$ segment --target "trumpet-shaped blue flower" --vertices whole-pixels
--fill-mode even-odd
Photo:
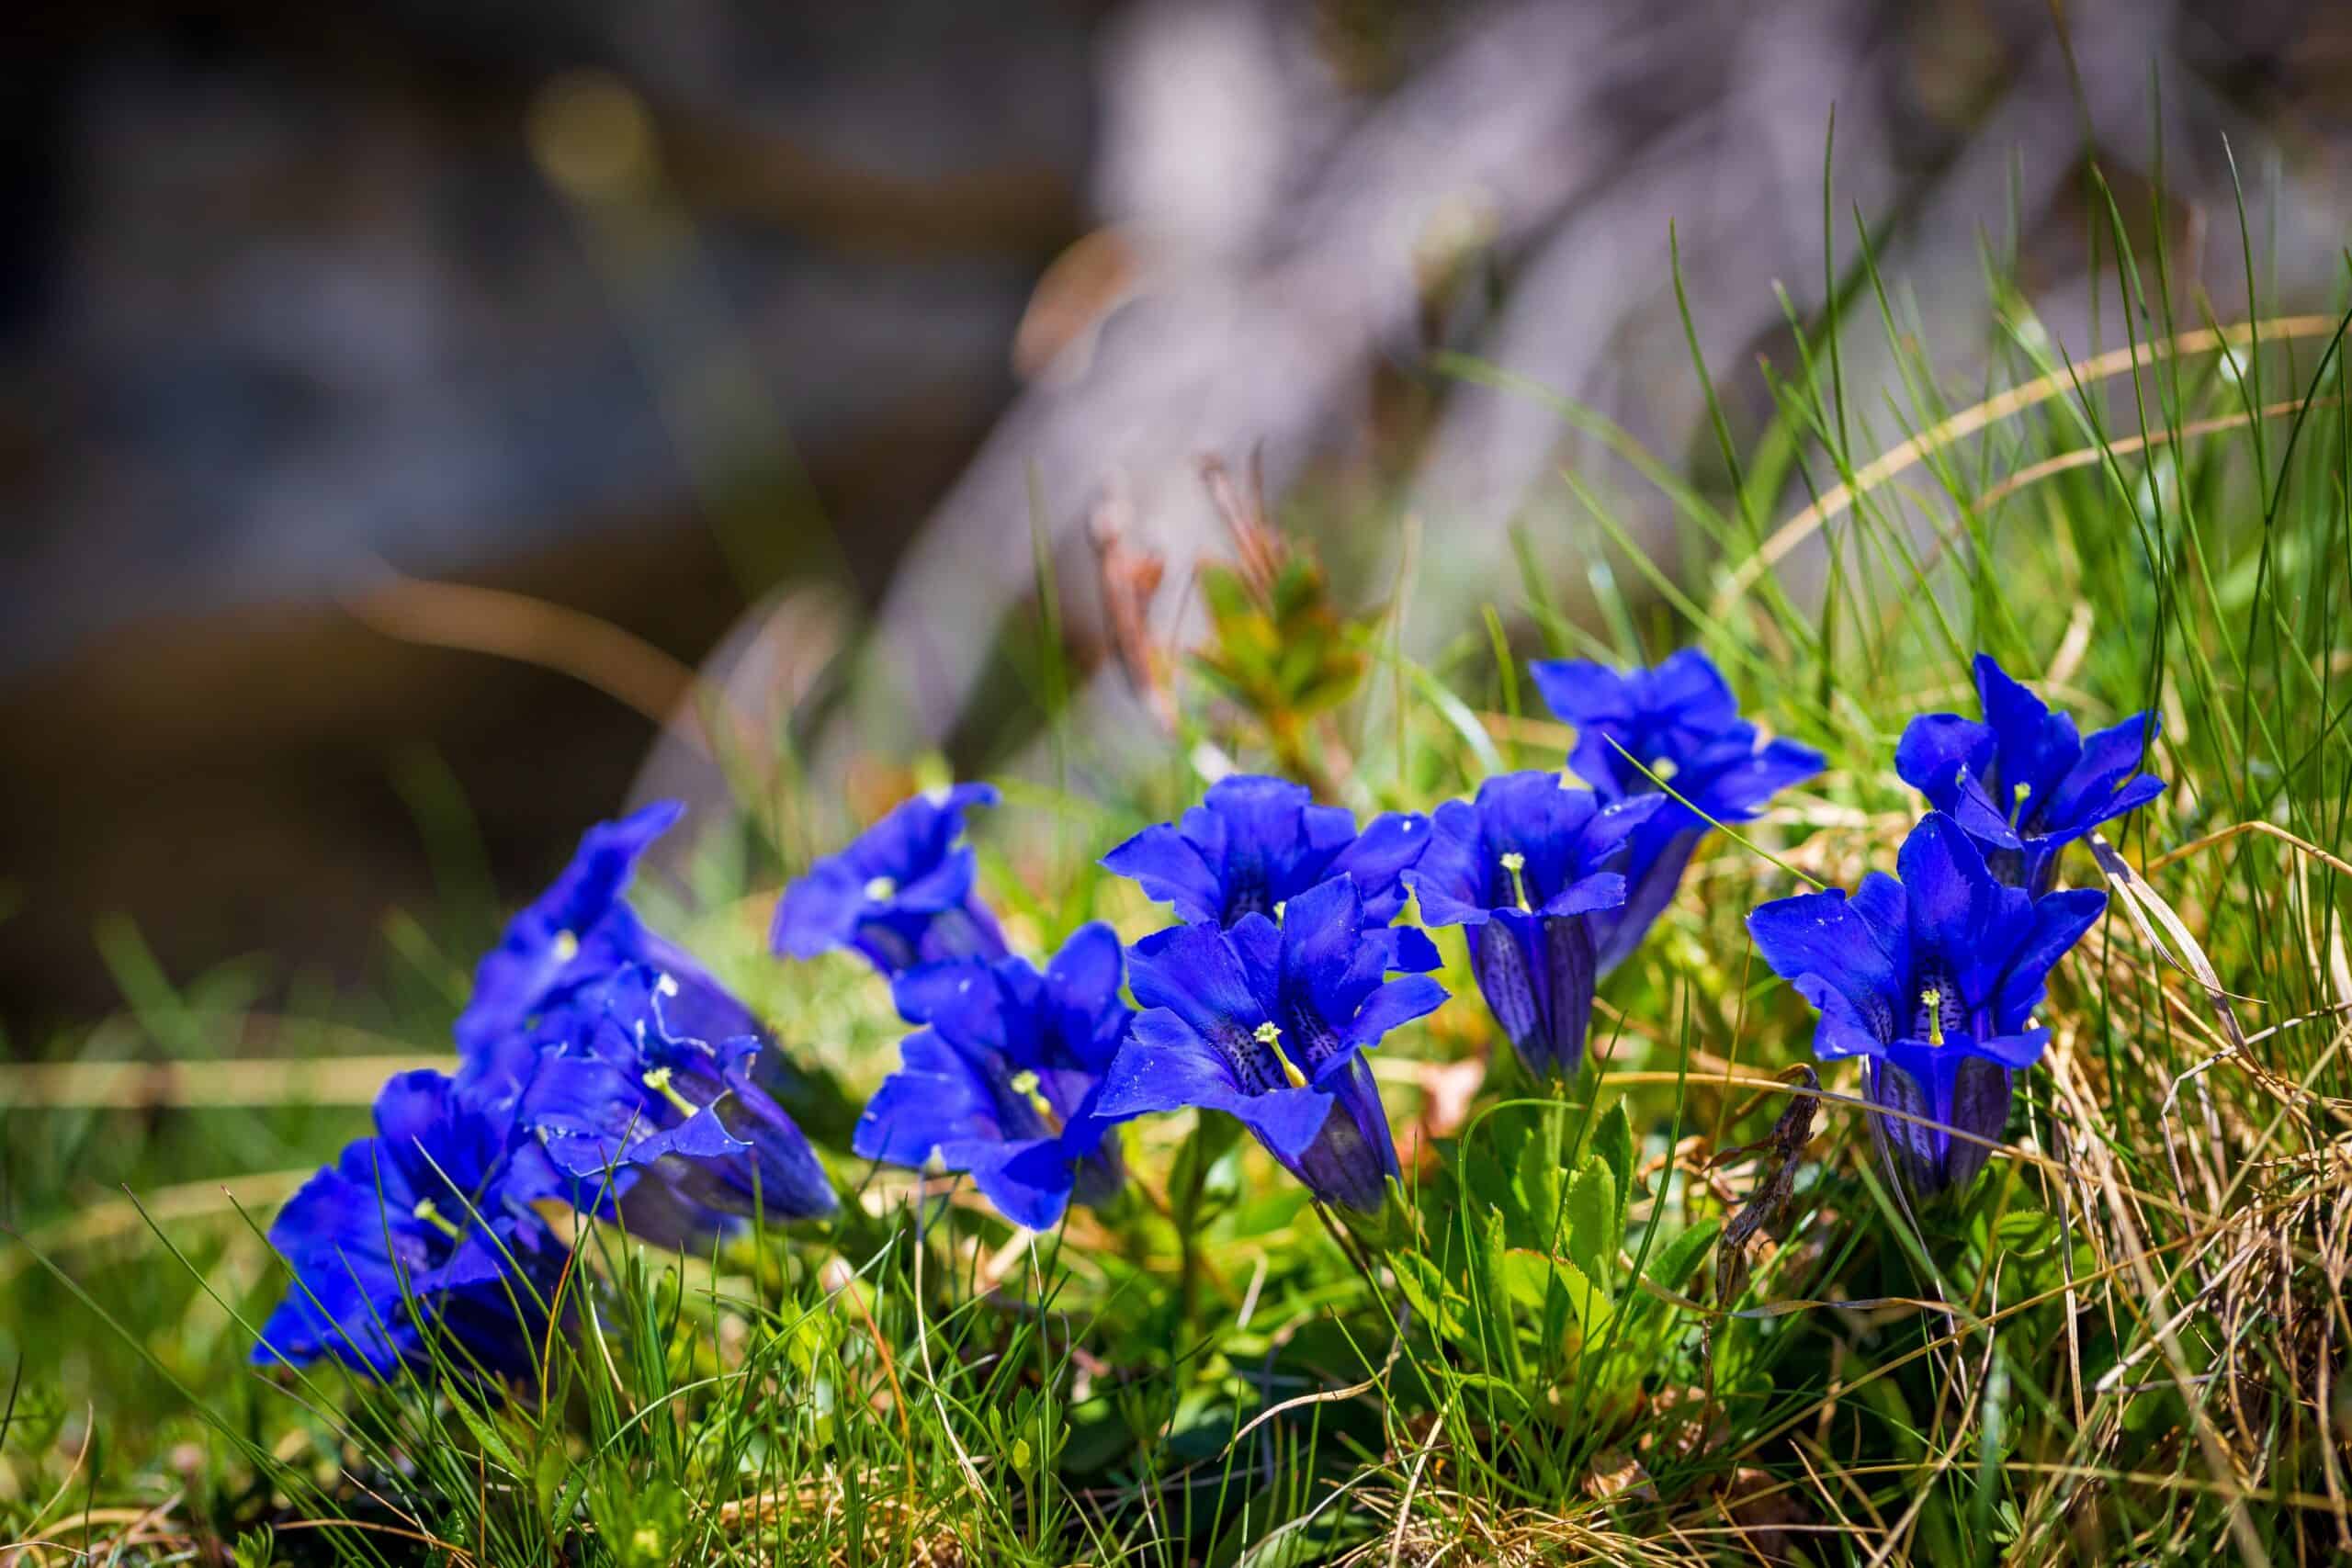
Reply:
[[[1532,1076],[1570,1077],[1579,1068],[1588,1034],[1598,971],[1596,922],[1623,905],[1628,894],[1622,852],[1665,803],[1660,795],[1637,796],[1604,806],[1594,791],[1569,787],[1558,773],[1534,771],[1491,776],[1480,785],[1474,802],[1448,801],[1435,814],[1430,846],[1408,877],[1427,923],[1466,926],[1473,968],[1488,1008]]]
[[[535,901],[513,917],[500,942],[477,966],[473,994],[455,1027],[457,1041],[470,1075],[476,1077],[498,1066],[491,1058],[585,991],[600,987],[623,966],[643,964],[670,976],[673,987],[664,1012],[674,1030],[701,1038],[722,1039],[760,1032],[755,1017],[682,948],[645,926],[621,893],[645,850],[681,818],[684,807],[676,802],[661,802],[587,830],[570,865]]]
[[[1364,941],[1362,896],[1353,879],[1340,875],[1286,898],[1280,926],[1261,913],[1245,913],[1229,929],[1207,919],[1158,932],[1135,945],[1128,957],[1132,988],[1143,1007],[1104,1078],[1097,1114],[1115,1119],[1192,1107],[1230,1113],[1321,1200],[1369,1216],[1382,1211],[1387,1179],[1399,1171],[1385,1116],[1363,1052],[1396,1026],[1436,1010],[1448,993],[1423,974],[1385,981],[1390,957],[1385,944]]]
[[[996,919],[975,894],[976,856],[963,839],[966,808],[997,804],[998,791],[984,784],[967,784],[922,793],[901,802],[842,851],[819,860],[808,874],[788,887],[775,918],[771,945],[780,953],[805,959],[843,946],[862,953],[886,977],[922,964],[967,957],[992,961],[1007,954]]]
[[[989,964],[968,960],[927,965],[899,975],[892,990],[903,1015],[923,1026],[902,1043],[900,1068],[877,1089],[856,1128],[853,1147],[864,1157],[920,1168],[935,1156],[946,1169],[969,1172],[980,1192],[1012,1223],[1042,1232],[1057,1224],[1071,1197],[1097,1206],[1114,1195],[1123,1179],[1115,1134],[1096,1111],[1100,1084],[1135,1013],[1119,997],[1124,960],[1117,935],[1099,921],[1079,929],[1042,972],[1016,955]]]
[[[294,1273],[287,1296],[264,1325],[252,1355],[255,1364],[306,1363],[328,1355],[377,1378],[389,1380],[402,1362],[428,1365],[427,1325],[440,1330],[442,1352],[458,1370],[504,1377],[528,1374],[548,1325],[567,1250],[528,1203],[560,1193],[562,1185],[532,1142],[518,1136],[513,1104],[485,1105],[436,1071],[418,1070],[390,1078],[375,1102],[376,1135],[347,1145],[337,1162],[308,1180],[274,1219],[268,1238]]]
[[[2033,1021],[2050,970],[2098,919],[2107,900],[2096,890],[2058,892],[2035,902],[2023,889],[1996,882],[1973,842],[1951,818],[1931,812],[1916,826],[1898,852],[1899,879],[1872,872],[1849,897],[1842,889],[1806,894],[1762,904],[1747,919],[1758,953],[1819,1011],[1814,1050],[1824,1060],[1868,1057],[1867,1092],[1872,1102],[1923,1121],[1874,1116],[1877,1134],[1900,1176],[1921,1196],[1967,1185],[1986,1163],[1988,1148],[1952,1131],[1997,1141],[2007,1124],[2014,1074],[2039,1060],[2049,1034]]]
[[[605,1192],[601,1211],[615,1209],[634,1233],[664,1247],[691,1247],[735,1230],[757,1213],[786,1221],[831,1213],[838,1199],[798,1125],[753,1078],[763,1043],[751,1035],[713,1042],[675,1032],[666,1011],[681,992],[670,976],[642,964],[618,970],[564,1016],[565,1036],[548,1043],[521,1100],[523,1121],[538,1134],[554,1167],[587,1193]]]
[[[1984,722],[1945,713],[1912,718],[1897,744],[1896,764],[1899,774],[1978,841],[1996,874],[2041,897],[2052,890],[2064,845],[2156,798],[2165,787],[2158,776],[2136,771],[2160,728],[2154,714],[2143,712],[2083,740],[2070,714],[2053,710],[1982,652],[1973,660]]]
[[[1210,786],[1200,807],[1189,808],[1177,822],[1147,827],[1102,858],[1103,868],[1136,881],[1148,898],[1170,904],[1184,923],[1211,920],[1227,929],[1251,912],[1277,920],[1286,901],[1335,875],[1349,874],[1357,885],[1366,928],[1385,931],[1392,968],[1423,972],[1436,968],[1441,959],[1424,934],[1410,928],[1388,929],[1407,901],[1401,874],[1418,861],[1429,839],[1429,820],[1417,814],[1388,812],[1374,818],[1359,834],[1352,814],[1343,807],[1315,805],[1306,787],[1286,778],[1233,774]]]
[[[1665,802],[1634,834],[1624,868],[1628,888],[1623,906],[1593,916],[1600,971],[1605,974],[1635,950],[1672,898],[1693,852],[1713,822],[1737,823],[1751,819],[1775,792],[1816,775],[1826,764],[1820,753],[1785,739],[1759,742],[1755,726],[1740,718],[1733,694],[1715,664],[1698,649],[1682,649],[1653,667],[1616,670],[1590,661],[1540,661],[1531,666],[1533,678],[1550,710],[1578,731],[1568,764],[1607,802],[1656,794]],[[1675,793],[1666,795],[1651,774]]]

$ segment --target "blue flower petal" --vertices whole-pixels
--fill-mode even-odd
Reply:
[[[935,1156],[950,1169],[970,1170],[981,1190],[1011,1220],[1029,1226],[1054,1223],[1074,1190],[1091,1202],[1109,1201],[1122,1182],[1114,1144],[1107,1145],[1100,1115],[1101,1078],[1124,1038],[1132,1011],[1119,997],[1124,959],[1114,931],[1098,921],[1076,931],[1042,976],[1024,957],[922,966],[898,976],[893,991],[903,1015],[930,1021],[901,1043],[901,1066],[870,1100],[853,1143],[860,1156],[918,1168]]]
[[[1537,913],[1548,917],[1562,917],[1587,914],[1615,908],[1624,903],[1627,888],[1626,878],[1617,872],[1599,872],[1587,874],[1568,884],[1544,904]]]
[[[1477,925],[1487,920],[1486,869],[1483,864],[1479,810],[1465,801],[1447,801],[1433,813],[1431,840],[1415,868],[1403,875],[1419,902],[1422,921],[1432,926]]]
[[[1385,924],[1401,909],[1406,895],[1399,876],[1417,860],[1428,832],[1425,819],[1395,812],[1380,816],[1358,834],[1351,814],[1342,807],[1316,805],[1306,787],[1291,780],[1263,775],[1231,775],[1210,787],[1201,806],[1185,811],[1177,823],[1147,828],[1102,857],[1104,867],[1137,881],[1148,897],[1170,904],[1183,921],[1211,920],[1228,929],[1250,914],[1272,918],[1291,899],[1335,875],[1349,874],[1358,884],[1366,924]]]
[[[1411,975],[1384,983],[1365,997],[1352,1019],[1347,1021],[1342,1036],[1348,1044],[1364,1048],[1375,1044],[1391,1030],[1436,1011],[1450,997],[1442,986],[1424,975]],[[1318,1072],[1318,1085],[1325,1075]]]
[[[1669,903],[1701,836],[1715,823],[1747,821],[1777,792],[1817,774],[1826,761],[1816,750],[1782,739],[1760,742],[1755,726],[1740,719],[1729,684],[1702,652],[1686,648],[1652,668],[1617,671],[1579,660],[1537,663],[1532,671],[1551,710],[1577,728],[1569,765],[1606,801],[1654,801],[1653,814],[1631,829],[1623,870],[1628,883],[1621,908],[1591,913],[1598,961],[1603,973],[1629,957]]]
[[[1224,1111],[1241,1121],[1279,1157],[1293,1161],[1314,1143],[1333,1106],[1332,1096],[1311,1088],[1275,1087],[1252,1094],[1238,1088],[1224,1055],[1167,1010],[1153,1010],[1137,1015],[1128,1042],[1106,1075],[1097,1113],[1113,1121],[1190,1108]]]
[[[850,942],[854,937],[859,916],[865,904],[865,882],[847,862],[823,861],[789,886],[780,903],[771,932],[771,946],[776,953],[797,959],[810,959]]]
[[[1628,679],[1616,670],[1591,660],[1537,660],[1530,665],[1531,675],[1548,708],[1564,722],[1579,727],[1609,721],[1630,722],[1638,713],[1638,701]]]
[[[2033,904],[2030,924],[2020,943],[2011,952],[1995,1002],[1995,1025],[2004,1030],[2019,1029],[2042,1001],[2049,970],[2095,925],[2106,910],[2107,896],[2099,890],[2086,889],[2053,892]]]
[[[1901,881],[1871,873],[1851,898],[1835,890],[1772,901],[1752,911],[1748,922],[1761,957],[1819,1011],[1815,1049],[1823,1057],[1870,1056],[1869,1093],[1877,1103],[1997,1138],[2010,1102],[2012,1074],[2030,1067],[2046,1047],[2049,1032],[2030,1022],[2049,970],[2098,918],[2106,900],[2100,892],[2053,893],[2036,902],[2025,888],[1996,881],[1975,844],[1953,818],[1931,811],[1912,829],[1898,856]],[[1901,1178],[1922,1196],[1965,1184],[1983,1168],[1984,1150],[1938,1127],[1910,1126],[1885,1117],[1875,1130]]]
[[[1359,954],[1367,951],[1362,938],[1362,900],[1353,881],[1338,876],[1288,900],[1281,926],[1280,969],[1285,984],[1303,987],[1324,1018],[1343,1020],[1355,1003],[1347,984]],[[1376,984],[1377,974],[1366,977]]]
[[[906,1022],[921,1024],[935,1021],[943,1013],[965,1014],[976,1009],[994,1012],[998,996],[990,964],[975,957],[919,964],[890,977],[893,1004]],[[990,1024],[974,1021],[964,1024],[967,1030],[989,1029]]]
[[[1007,951],[993,917],[971,893],[977,858],[962,840],[965,810],[998,801],[992,785],[967,784],[921,794],[901,802],[841,852],[821,859],[786,890],[770,933],[775,952],[804,959],[835,948],[854,948],[888,976],[920,963],[961,957],[1001,958]]]
[[[1388,940],[1387,950],[1381,961],[1384,971],[1426,974],[1442,967],[1442,958],[1432,942],[1423,931],[1410,926],[1399,926],[1379,932],[1367,933],[1367,937],[1385,934]]]
[[[2104,822],[2126,814],[2162,794],[2163,783],[2153,774],[2134,774],[2157,728],[2153,715],[2143,713],[2092,735],[2084,743],[2077,767],[2058,784],[2039,813],[2052,831],[2077,836]]]
[[[1951,818],[1931,811],[1916,825],[1898,853],[1898,875],[1908,897],[1910,937],[1915,953],[1924,950],[1965,957],[1971,962],[1996,962],[2007,953],[1996,952],[1996,931],[2007,923],[2025,917],[2027,901],[2018,889],[2005,887],[1993,877],[1979,850]]]
[[[1996,737],[1999,779],[2002,789],[2013,794],[2023,787],[2029,814],[2078,761],[2081,747],[2071,716],[2052,710],[2028,688],[2007,674],[1990,657],[1979,652],[1973,664],[1985,722]]]
[[[402,1360],[425,1359],[422,1320],[439,1323],[455,1360],[498,1375],[521,1373],[530,1367],[564,1251],[510,1181],[511,1157],[522,1145],[511,1106],[489,1107],[438,1073],[425,1070],[396,1077],[379,1098],[377,1135],[347,1145],[334,1166],[313,1176],[273,1220],[268,1238],[295,1273],[287,1297],[266,1323],[253,1356],[257,1365],[333,1356],[370,1375],[389,1378]]]
[[[1058,1138],[1009,1143],[982,1140],[942,1147],[942,1159],[948,1168],[968,1172],[984,1198],[1006,1219],[1031,1231],[1047,1232],[1059,1224],[1072,1194],[1076,1172]]]
[[[944,1042],[934,1030],[921,1029],[900,1043],[900,1067],[884,1081],[868,1101],[853,1134],[853,1151],[862,1157],[920,1169],[942,1144],[973,1138],[992,1121],[993,1097],[968,1060]]]
[[[1204,921],[1164,931],[1144,938],[1130,950],[1129,980],[1136,998],[1143,1008],[1170,1010],[1204,1039],[1233,1026],[1233,1021],[1246,1019],[1251,1027],[1267,1017],[1235,943],[1228,943],[1212,922]],[[1279,931],[1261,919],[1258,929],[1279,942]]]
[[[1419,815],[1391,812],[1375,817],[1329,863],[1328,874],[1347,874],[1354,879],[1362,895],[1363,917],[1367,922],[1384,923],[1394,919],[1406,902],[1402,875],[1415,865],[1430,840],[1430,819]]]
[[[1871,926],[1842,890],[1833,889],[1770,901],[1757,908],[1747,918],[1747,926],[1766,964],[1797,988],[1824,1016],[1815,1041],[1815,1052],[1827,1059],[1875,1051],[1894,1033],[1896,999],[1905,993],[1908,977],[1882,946]]]
[[[1218,879],[1198,849],[1171,824],[1148,826],[1102,857],[1100,863],[1114,874],[1136,881],[1148,899],[1171,904],[1181,919],[1189,921],[1217,919],[1222,908],[1222,889]]]
[[[1951,713],[1918,715],[1908,721],[1894,751],[1896,770],[1903,781],[1928,795],[1939,810],[1950,807],[1938,796],[1949,793],[1953,777],[1963,771],[1981,778],[1989,771],[1997,745],[1990,727]]]

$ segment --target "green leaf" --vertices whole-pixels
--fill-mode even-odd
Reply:
[[[1581,1270],[1593,1280],[1605,1280],[1614,1274],[1625,1214],[1610,1168],[1598,1158],[1587,1158],[1571,1179],[1567,1199],[1567,1253]]]
[[[1532,1131],[1519,1147],[1512,1188],[1516,1224],[1512,1233],[1519,1243],[1547,1253],[1558,1246],[1556,1229],[1561,1223],[1564,1197],[1563,1174],[1544,1139]]]
[[[448,1401],[489,1459],[513,1475],[521,1476],[526,1470],[503,1438],[482,1415],[474,1410],[467,1398],[458,1396]]]
[[[1615,1181],[1615,1189],[1622,1201],[1630,1203],[1633,1188],[1634,1145],[1631,1124],[1622,1099],[1611,1105],[1591,1133],[1591,1150],[1608,1165]]]
[[[1435,1337],[1455,1345],[1466,1345],[1474,1340],[1464,1313],[1469,1303],[1466,1296],[1430,1258],[1416,1251],[1399,1252],[1392,1260],[1399,1287],[1417,1314]]]
[[[1570,1306],[1589,1345],[1614,1314],[1614,1303],[1609,1292],[1601,1289],[1582,1270],[1568,1259],[1554,1258],[1552,1263],[1556,1280],[1566,1292]]]
[[[1720,1230],[1720,1222],[1709,1219],[1682,1230],[1656,1249],[1645,1270],[1646,1279],[1666,1290],[1681,1291],[1692,1271],[1711,1249]]]
[[[1502,1372],[1515,1383],[1526,1382],[1526,1368],[1520,1346],[1517,1321],[1510,1305],[1509,1250],[1506,1218],[1499,1210],[1488,1210],[1483,1227],[1482,1245],[1473,1251],[1473,1266],[1477,1274],[1478,1304],[1494,1350],[1499,1353]]]

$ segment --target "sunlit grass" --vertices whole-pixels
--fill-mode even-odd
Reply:
[[[1499,764],[1551,765],[1567,737],[1530,709],[1521,660],[1543,651],[1648,662],[1688,641],[1717,657],[1752,715],[1828,754],[1830,770],[1734,840],[1716,836],[1648,946],[1606,984],[1588,1074],[1556,1107],[1499,1074],[1465,1105],[1490,1034],[1453,933],[1439,933],[1455,1003],[1379,1054],[1380,1079],[1407,1151],[1419,1236],[1367,1278],[1308,1204],[1225,1124],[1138,1123],[1125,1203],[1030,1237],[944,1182],[879,1171],[843,1221],[679,1260],[596,1230],[570,1288],[598,1304],[516,1396],[451,1382],[363,1391],[329,1368],[292,1381],[243,1371],[251,1329],[282,1284],[258,1233],[294,1178],[363,1126],[382,1054],[442,1059],[459,977],[497,916],[457,877],[447,908],[390,927],[381,984],[341,997],[241,965],[175,987],[125,927],[105,934],[127,1009],[9,1076],[0,1135],[13,1242],[0,1257],[9,1391],[0,1435],[0,1534],[155,1562],[238,1541],[239,1562],[1127,1563],[1484,1561],[2309,1561],[2352,1549],[2342,1393],[2352,1137],[2352,970],[2343,932],[2352,849],[2352,444],[2335,318],[2177,321],[2160,257],[2129,257],[2124,344],[2053,344],[2013,298],[1991,388],[1963,399],[1908,355],[1900,296],[1866,264],[1830,294],[1891,336],[1910,393],[1897,440],[1863,449],[1831,321],[1798,321],[1777,424],[1742,449],[1716,409],[1729,487],[1714,493],[1623,444],[1625,471],[1563,476],[1581,519],[1572,582],[1529,570],[1426,667],[1406,660],[1387,614],[1297,622],[1363,678],[1344,704],[1276,731],[1190,682],[1162,760],[1139,769],[1055,717],[1076,685],[1055,637],[1007,639],[1053,741],[986,832],[982,873],[1021,944],[1042,951],[1091,915],[1146,931],[1155,917],[1091,858],[1195,795],[1201,757],[1310,759],[1346,805],[1428,808]],[[1806,1010],[1750,953],[1740,919],[1759,900],[1886,868],[1917,807],[1889,760],[1906,716],[1971,705],[1967,659],[1983,648],[2095,726],[2153,706],[2167,795],[2122,826],[2112,871],[2078,846],[2063,880],[2111,890],[2109,915],[2052,980],[2050,1055],[2023,1081],[2007,1145],[1964,1202],[1916,1209],[1883,1179],[1847,1068],[1804,1086]],[[774,1021],[784,1046],[862,1093],[888,1069],[897,1032],[883,987],[851,961],[776,964],[760,941],[776,879],[853,826],[843,804],[778,786],[705,848],[673,929]],[[1784,1208],[1732,1258],[1718,1233],[1783,1170],[1771,1132],[1793,1100],[1818,1096]],[[1692,561],[1651,558],[1605,497],[1631,482],[1661,491]],[[810,1128],[846,1175],[845,1128]],[[96,1065],[162,1053],[167,1075]]]

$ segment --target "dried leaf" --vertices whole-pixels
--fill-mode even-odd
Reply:
[[[1716,1164],[1743,1154],[1764,1150],[1760,1178],[1745,1203],[1724,1226],[1716,1258],[1716,1305],[1726,1310],[1745,1287],[1749,1267],[1749,1243],[1760,1229],[1782,1216],[1792,1198],[1799,1158],[1810,1139],[1818,1102],[1813,1092],[1794,1095],[1765,1140],[1720,1154],[1713,1163]],[[1818,1091],[1818,1077],[1808,1066],[1792,1069],[1796,1081],[1806,1090]]]

